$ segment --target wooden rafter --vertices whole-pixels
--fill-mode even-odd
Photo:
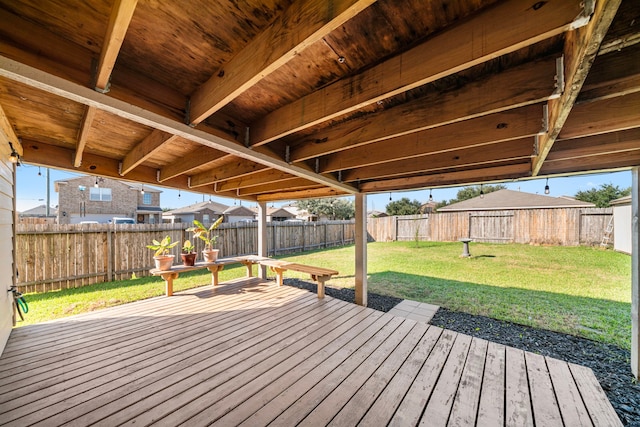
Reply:
[[[622,168],[628,169],[628,164],[640,164],[640,148],[637,149],[591,156],[586,156],[580,157],[579,162],[581,166],[581,172],[583,172]],[[541,175],[563,174],[575,172],[576,159],[572,158],[545,162],[540,172]]]
[[[540,131],[543,108],[539,105],[531,105],[504,112],[497,113],[422,131],[362,146],[323,157],[320,162],[320,172],[324,173],[366,166],[404,159],[446,152],[466,148],[491,144],[498,142],[536,135]]]
[[[518,164],[462,171],[410,177],[396,178],[392,179],[362,183],[360,187],[363,192],[378,192],[434,186],[450,185],[453,184],[459,185],[500,180],[521,178],[530,176],[530,162]]]
[[[538,2],[539,7],[533,7],[529,0],[510,0],[491,7],[459,25],[441,33],[408,51],[367,70],[354,77],[342,80],[302,98],[271,113],[252,126],[251,137],[252,145],[264,144],[292,133],[356,110],[362,107],[469,68],[491,59],[517,50],[566,31],[583,12],[579,1]],[[504,22],[509,22],[510,31],[505,32]]]
[[[190,182],[192,187],[196,187],[216,183],[216,182],[242,176],[266,169],[267,167],[261,164],[238,158],[233,161],[220,166],[214,169],[191,176]]]
[[[211,134],[178,122],[153,112],[107,96],[73,83],[17,62],[0,55],[0,76],[13,80],[58,96],[91,106],[147,126],[171,133],[191,141],[250,160],[265,166],[285,171],[297,176],[307,178],[320,184],[329,186],[351,194],[356,193],[357,189],[350,185],[338,182],[335,178],[315,173],[307,168],[290,165],[282,159],[275,157],[260,150],[253,150],[248,148],[236,141],[220,134]]]
[[[142,165],[134,169],[124,178],[118,174],[118,168],[119,160],[89,153],[85,153],[82,164],[79,168],[74,168],[78,171],[90,175],[96,175],[118,179],[125,179],[129,181],[157,185],[157,169]],[[74,150],[31,140],[25,140],[24,161],[31,164],[40,165],[69,170],[73,169],[73,158]],[[177,177],[162,183],[167,187],[199,192],[200,191],[210,195],[212,188],[192,189],[188,186],[188,181],[186,177]],[[238,197],[236,192],[219,192],[219,196],[232,197]],[[253,196],[241,197],[247,200],[256,200]]]
[[[271,25],[241,51],[221,70],[204,84],[192,95],[190,103],[190,122],[196,125],[221,108],[243,92],[286,63],[312,44],[318,41],[364,9],[372,4],[376,0],[352,0],[326,1],[305,0],[295,2]]]
[[[108,90],[109,80],[128,28],[137,4],[137,0],[115,0],[112,10],[97,69],[95,86],[97,90],[102,91]]]
[[[574,138],[616,131],[636,127],[640,127],[640,92],[636,92],[628,95],[615,98],[607,98],[596,101],[574,105],[570,115],[565,122],[561,131],[558,137],[563,139]]]
[[[218,191],[236,190],[238,189],[260,185],[266,182],[273,183],[293,178],[294,176],[286,172],[273,169],[269,169],[244,176],[232,179],[217,182],[216,187]]]
[[[566,140],[562,140],[558,139],[555,143],[553,149],[547,157],[546,162],[575,159],[603,154],[619,153],[637,150],[640,146],[640,127],[622,131]]]
[[[97,110],[94,106],[87,106],[85,109],[85,113],[82,120],[78,134],[77,142],[74,157],[74,167],[77,168],[81,166],[84,151],[88,140],[88,136],[92,126]]]
[[[175,135],[157,130],[153,130],[152,132],[133,148],[124,158],[122,162],[121,175],[126,175],[139,165],[149,158],[163,146],[177,139]]]
[[[246,195],[255,195],[287,191],[298,190],[317,187],[317,184],[303,178],[291,178],[286,180],[239,189],[237,190],[237,194],[241,196]]]
[[[621,0],[597,1],[593,13],[587,25],[569,32],[566,37],[564,52],[564,75],[565,87],[561,97],[549,101],[549,130],[539,138],[539,153],[532,163],[532,176],[538,175],[546,158],[559,135],[570,113],[586,79],[592,64],[598,52],[601,43],[619,7]]]
[[[533,157],[534,138],[523,138],[518,140],[498,143],[448,152],[411,158],[368,166],[347,171],[342,174],[342,179],[347,182],[394,177],[419,173],[431,173],[438,170],[457,168],[467,168],[513,160],[519,160]]]
[[[217,160],[224,158],[228,154],[205,146],[203,146],[180,158],[180,162],[173,162],[160,169],[159,181],[162,182],[180,175],[186,174],[195,169]]]
[[[469,84],[454,92],[437,94],[399,105],[374,115],[348,121],[312,135],[291,148],[290,160],[295,162],[398,136],[467,120],[486,115],[548,100],[552,95],[554,87],[555,59],[551,58],[546,60],[526,64]],[[319,144],[314,141],[324,141]]]
[[[23,150],[22,145],[15,132],[12,125],[7,116],[1,104],[0,106],[0,141],[3,145],[3,152],[5,151],[10,154],[10,147],[8,146],[9,142],[21,157],[23,154]]]
[[[290,200],[309,198],[336,197],[335,196],[345,195],[346,193],[335,190],[335,189],[323,187],[322,188],[303,190],[286,191],[278,193],[269,194],[265,194],[257,196],[257,201],[267,201]]]
[[[623,51],[617,51],[604,55],[599,55],[590,70],[589,74],[577,99],[576,104],[617,97],[626,95],[640,91],[640,43]]]

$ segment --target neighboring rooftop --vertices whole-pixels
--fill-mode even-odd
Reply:
[[[217,214],[223,214],[228,208],[228,206],[223,204],[211,201],[206,201],[179,208],[164,212],[165,215],[190,214],[196,213],[206,209],[210,210]]]
[[[448,211],[464,211],[497,210],[520,209],[539,209],[562,208],[591,208],[596,206],[593,203],[585,202],[566,197],[567,196],[555,197],[504,189],[488,193],[481,197],[479,196],[443,207],[437,210],[441,212]]]

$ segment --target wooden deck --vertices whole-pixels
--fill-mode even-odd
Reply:
[[[333,425],[456,426],[473,425],[606,426],[621,425],[590,369],[529,353],[326,297],[323,301],[310,292],[255,279],[242,279],[215,287],[206,287],[169,297],[156,298],[44,324],[14,330],[0,362],[0,425],[37,425],[137,425],[279,425]]]

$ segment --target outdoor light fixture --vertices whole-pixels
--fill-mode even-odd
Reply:
[[[95,188],[98,188],[99,187],[98,178],[96,178],[94,185]]]
[[[38,176],[42,176],[41,172],[41,168],[39,166],[38,168]]]
[[[181,193],[179,189],[178,194],[178,198],[181,198]]]
[[[143,196],[145,194],[144,185],[144,184],[142,184],[141,189],[141,191],[140,191]]]
[[[389,201],[392,201],[391,191],[389,194]]]
[[[545,194],[549,194],[550,192],[550,188],[548,184],[548,182],[549,178],[546,179],[546,184],[544,188],[544,192]]]
[[[20,156],[19,155],[14,148],[11,142],[9,142],[10,150],[11,148],[11,153],[9,157],[9,161],[12,163],[17,164],[19,164],[19,160]]]
[[[428,202],[429,200],[429,202],[433,202],[432,192],[431,188],[430,191]]]
[[[484,198],[483,185],[484,184],[481,184],[480,189],[480,198]]]

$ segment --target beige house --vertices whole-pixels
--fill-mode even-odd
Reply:
[[[186,223],[191,224],[195,219],[206,225],[210,224],[217,220],[229,206],[211,201],[206,201],[162,213],[163,223]]]
[[[160,190],[139,184],[133,184],[106,178],[99,178],[91,176],[84,176],[76,178],[54,182],[55,190],[58,194],[59,203],[57,220],[59,224],[75,224],[85,221],[95,221],[99,223],[109,223],[115,218],[129,218],[134,219],[136,223],[152,224],[161,222]]]

